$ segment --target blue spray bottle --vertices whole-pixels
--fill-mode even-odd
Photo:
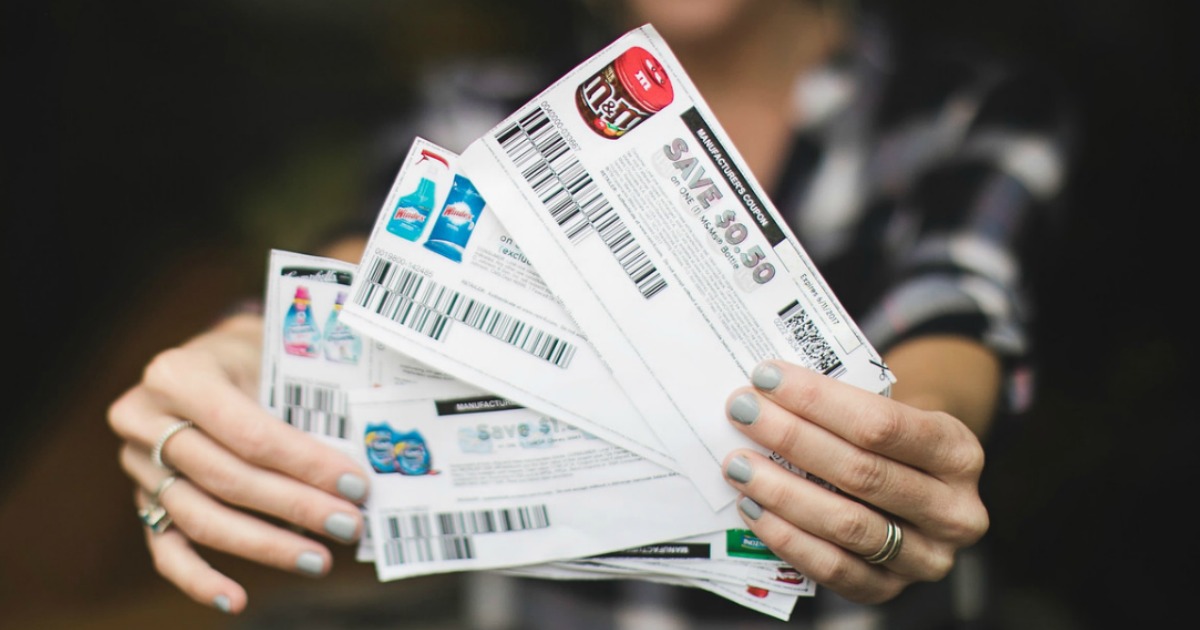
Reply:
[[[453,183],[442,210],[426,242],[425,247],[453,261],[461,262],[464,250],[485,204],[484,199],[468,178],[456,174]]]
[[[399,198],[387,225],[388,231],[402,238],[415,242],[424,233],[425,225],[435,206],[435,182],[438,178],[439,168],[449,168],[447,159],[427,149],[421,151],[415,166],[420,168],[421,176],[416,190]]]

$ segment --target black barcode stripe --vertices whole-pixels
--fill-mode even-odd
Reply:
[[[530,530],[549,527],[550,521],[547,507],[543,504],[510,508],[499,508],[492,510],[484,510],[441,513],[436,516],[440,534],[446,536]]]
[[[386,517],[387,540],[383,541],[384,561],[386,566],[439,561],[468,560],[476,557],[474,535],[543,529],[551,526],[547,507],[543,504],[510,508],[439,513],[431,517],[428,513],[411,514],[403,516],[393,515]]]
[[[298,383],[284,378],[284,390],[282,414],[284,420],[289,424],[308,433],[314,433],[348,440],[348,398],[346,393],[335,388]]]
[[[843,376],[847,370],[840,358],[821,333],[819,329],[806,310],[799,302],[794,300],[778,312],[780,319],[787,330],[798,344],[805,360],[806,367],[837,378]]]
[[[470,537],[449,537],[441,539],[443,560],[459,560],[470,559],[475,558],[472,540]]]
[[[520,319],[460,293],[409,269],[398,266],[376,255],[368,264],[368,272],[355,297],[356,304],[437,341],[444,340],[452,322],[459,322],[562,368],[568,368],[578,347],[573,344],[535,327]]]
[[[666,282],[586,170],[575,156],[562,136],[550,122],[550,118],[540,106],[536,106],[516,122],[500,131],[495,137],[542,203],[543,207],[572,243],[577,243],[589,233],[596,232],[615,257],[641,294],[648,299],[667,287]]]
[[[391,539],[383,542],[384,558],[386,566],[393,566],[412,563],[431,562],[439,559],[432,541],[428,539]]]

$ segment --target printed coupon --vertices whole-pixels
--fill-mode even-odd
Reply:
[[[544,283],[517,242],[507,233],[492,205],[457,168],[458,156],[419,137],[414,143],[375,224],[341,317],[352,327],[425,364],[568,423],[669,469],[680,469],[559,300]]]
[[[746,384],[753,366],[769,357],[793,362],[875,392],[888,393],[895,378],[842,307],[757,182],[670,50],[649,24],[625,35],[574,69],[466,149],[459,164],[588,337],[621,386],[684,471],[715,508],[728,504],[736,496],[718,468],[726,453],[737,447],[758,448],[728,424],[724,401],[734,388]]]

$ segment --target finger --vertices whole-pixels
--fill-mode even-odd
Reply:
[[[177,453],[178,471],[213,496],[222,501],[281,519],[310,531],[321,533],[342,543],[352,543],[359,539],[363,530],[361,510],[353,504],[273,471],[258,468],[241,460],[210,439],[197,429],[190,429],[172,438],[181,440]],[[160,478],[166,474],[158,470],[135,447],[127,447],[122,454],[123,464],[139,482]],[[143,485],[148,491],[154,487]]]
[[[199,556],[181,532],[170,528],[158,535],[145,527],[146,543],[157,572],[191,598],[199,603],[214,607],[226,613],[237,614],[244,610],[247,603],[247,593],[240,584],[216,570]],[[147,499],[144,492],[137,490],[135,494],[135,503],[139,509],[145,506]]]
[[[797,365],[779,361],[767,361],[756,367],[752,374],[752,383],[763,395],[791,412],[816,424],[861,448],[913,466],[937,476],[944,472],[955,473],[977,469],[982,460],[978,455],[979,443],[963,424],[947,414],[920,410]]]
[[[872,556],[882,549],[888,537],[888,517],[865,505],[806,480],[760,454],[747,450],[732,452],[725,460],[724,469],[729,483],[768,511],[806,532],[845,549],[860,558]],[[934,544],[917,529],[900,524],[905,528],[899,553],[884,565],[887,569],[914,580],[936,581],[945,576],[954,560],[943,544]]]
[[[792,464],[831,483],[844,493],[908,520],[918,527],[939,527],[939,515],[929,508],[953,504],[953,491],[945,483],[920,471],[850,443],[822,427],[790,412],[752,390],[739,390],[730,398],[728,410],[734,425],[756,442],[773,451]]]
[[[266,565],[314,577],[320,577],[327,573],[332,559],[328,549],[309,538],[266,522],[260,518],[232,508],[217,501],[182,476],[158,499],[173,521],[172,528],[180,530],[190,540],[203,546],[248,559]],[[122,449],[121,465],[141,487],[155,487],[164,473],[133,449]]]
[[[361,502],[367,494],[368,482],[360,467],[348,456],[292,427],[269,413],[232,382],[214,358],[204,353],[182,348],[161,353],[146,370],[145,386],[129,393],[110,408],[110,421],[119,434],[151,446],[170,422],[152,421],[154,417],[190,418],[216,441],[241,457],[261,467],[275,470],[330,493],[339,495],[353,502]],[[171,461],[178,446],[182,435],[171,438],[163,448],[162,455],[165,461]]]
[[[750,497],[743,497],[738,500],[739,511],[746,524],[769,549],[795,569],[822,585],[853,601],[861,603],[878,603],[891,599],[910,583],[909,579],[881,567],[868,564],[848,550],[803,530],[759,505]]]

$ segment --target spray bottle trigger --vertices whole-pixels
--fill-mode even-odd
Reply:
[[[420,158],[417,163],[419,164],[427,159],[433,159],[441,163],[448,168],[449,166],[448,161],[443,157],[427,149],[423,149],[420,153]]]

